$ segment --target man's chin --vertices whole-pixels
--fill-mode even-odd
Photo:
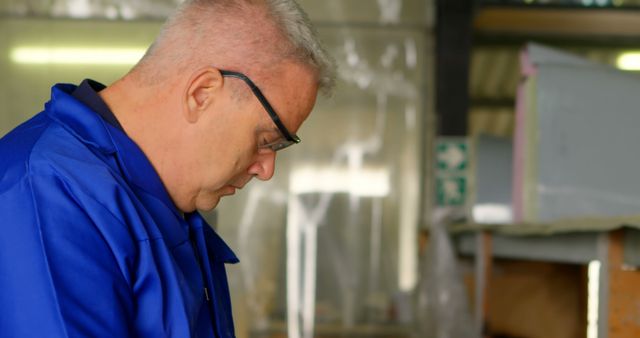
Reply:
[[[216,208],[220,201],[221,196],[216,196],[211,198],[205,201],[198,201],[196,204],[196,208],[201,211],[210,211]]]
[[[214,209],[219,204],[221,197],[227,196],[234,195],[236,191],[236,187],[229,185],[219,189],[208,194],[201,194],[196,200],[196,209],[203,211],[210,211]]]

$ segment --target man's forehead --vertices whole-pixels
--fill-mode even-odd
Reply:
[[[268,90],[269,94],[265,93],[268,99],[274,101],[271,103],[278,114],[295,115],[302,115],[306,117],[314,105],[318,90],[317,75],[310,68],[298,63],[289,63],[287,67],[282,67],[277,76],[271,79],[270,83],[272,84]],[[273,97],[267,95],[272,95]]]

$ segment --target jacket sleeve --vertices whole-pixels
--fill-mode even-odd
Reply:
[[[125,267],[128,254],[122,247],[115,247],[109,244],[113,234],[104,232],[105,227],[125,228],[118,218],[78,194],[63,181],[54,176],[33,176],[25,178],[9,189],[0,192],[0,214],[4,218],[0,223],[1,234],[0,239],[0,337],[131,337],[131,321],[134,306]]]

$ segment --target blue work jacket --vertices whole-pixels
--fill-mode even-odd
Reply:
[[[76,86],[65,84],[53,86],[51,100],[45,105],[45,110],[12,131],[0,140],[0,338],[45,337],[234,337],[234,332],[225,263],[237,263],[237,257],[198,213],[183,215],[175,207],[159,177],[139,147],[121,131],[107,123],[98,115],[71,95]]]

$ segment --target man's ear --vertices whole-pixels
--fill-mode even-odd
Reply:
[[[184,96],[184,116],[189,123],[195,123],[213,103],[223,85],[224,78],[219,70],[213,67],[208,67],[200,70],[193,75],[188,84],[188,86]]]

